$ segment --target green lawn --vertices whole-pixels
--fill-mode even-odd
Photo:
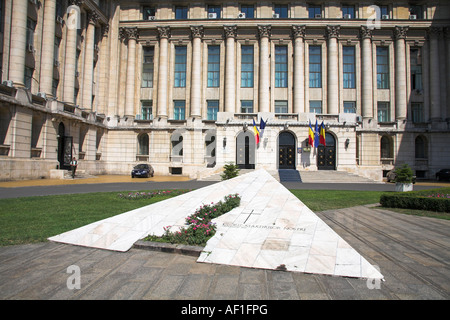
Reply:
[[[47,238],[88,224],[97,221],[169,198],[174,195],[159,195],[149,199],[139,199],[133,200],[123,199],[118,196],[119,192],[80,194],[36,197],[29,197],[14,199],[0,199],[0,246],[39,242],[46,241]],[[291,190],[291,192],[313,211],[321,211],[374,203],[378,203],[382,192],[366,191],[306,190]]]

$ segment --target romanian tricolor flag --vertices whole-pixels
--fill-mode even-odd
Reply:
[[[258,127],[257,129],[255,121],[253,118],[253,128],[255,137],[255,141],[256,145],[258,145],[260,141],[260,137]]]
[[[314,142],[314,132],[311,126],[311,122],[309,120],[309,129],[308,142],[310,146],[313,146]]]
[[[320,132],[319,136],[320,144],[323,144],[321,145],[326,146],[325,129],[325,127],[323,121],[322,122],[320,126]]]
[[[314,135],[314,147],[316,147],[316,149],[319,145],[319,129],[317,121],[317,119],[316,119]]]

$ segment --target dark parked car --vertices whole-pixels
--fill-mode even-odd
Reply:
[[[154,171],[151,165],[145,164],[137,164],[133,169],[131,173],[131,177],[133,178],[138,177],[144,177],[148,178],[149,177],[153,177],[154,173]]]
[[[395,170],[392,170],[390,171],[386,174],[387,182],[394,182],[396,177],[396,175]],[[415,184],[416,182],[416,176],[414,175],[412,179],[412,183]]]
[[[440,181],[443,180],[450,180],[450,169],[443,169],[436,173],[436,179]]]

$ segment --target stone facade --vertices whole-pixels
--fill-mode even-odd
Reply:
[[[410,163],[419,178],[432,178],[437,170],[450,165],[448,143],[450,136],[450,5],[444,0],[419,5],[390,1],[374,7],[370,2],[338,1],[329,4],[322,1],[264,2],[208,2],[89,0],[1,0],[1,37],[2,79],[0,90],[0,180],[48,178],[52,169],[66,168],[71,155],[79,158],[79,169],[92,174],[128,174],[135,164],[148,161],[159,175],[180,174],[200,178],[221,170],[225,162],[234,162],[249,168],[347,171],[378,180],[389,170],[402,163]],[[315,121],[326,126],[327,146],[312,147],[308,145],[309,122],[314,129]],[[261,118],[268,123],[257,146],[253,134],[253,119],[259,126]]]

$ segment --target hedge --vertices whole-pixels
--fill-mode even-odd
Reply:
[[[442,189],[437,189],[415,192],[395,193],[383,194],[380,198],[380,203],[383,207],[400,208],[442,212],[450,212],[450,198],[447,192],[449,188]]]

